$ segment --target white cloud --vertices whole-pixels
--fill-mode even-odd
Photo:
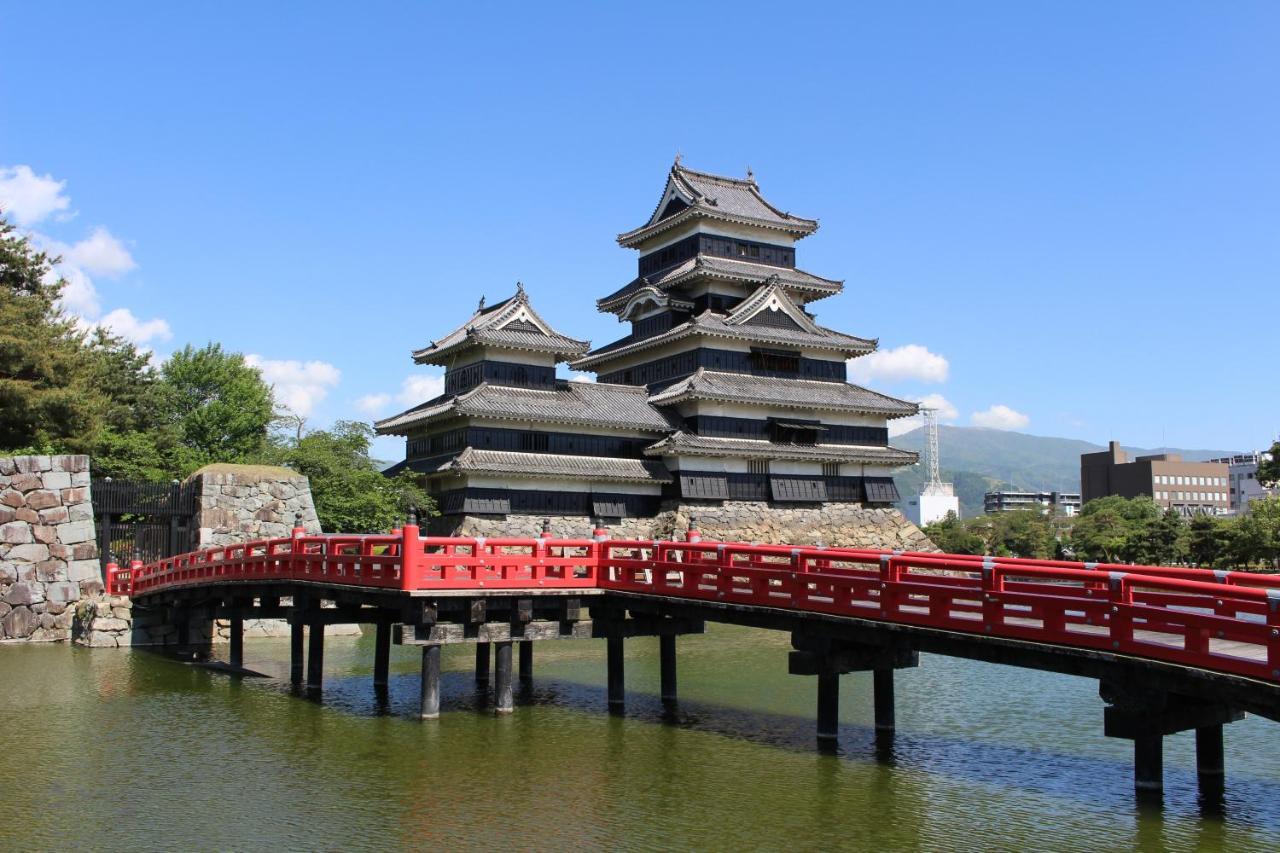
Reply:
[[[936,409],[940,423],[953,421],[959,417],[959,412],[953,404],[940,394],[935,393],[923,396],[918,402],[921,408]],[[923,420],[920,415],[888,421],[889,436],[897,436],[913,430],[923,425]]]
[[[15,222],[21,225],[30,225],[43,220],[51,214],[66,211],[70,205],[70,198],[63,193],[66,181],[57,181],[51,175],[37,176],[28,165],[19,165],[12,167],[0,167],[0,209]]]
[[[107,314],[94,324],[101,327],[140,346],[155,340],[168,340],[172,338],[172,332],[167,322],[159,318],[140,320],[127,308],[117,308]]]
[[[384,393],[371,393],[358,398],[355,404],[358,409],[371,416],[377,415],[382,412],[391,400],[391,395]]]
[[[443,376],[415,374],[405,379],[396,398],[401,404],[408,406],[416,405],[439,396],[444,393],[444,380]]]
[[[1024,428],[1030,423],[1030,418],[1026,415],[1016,411],[1009,407],[1001,404],[994,404],[988,410],[972,413],[970,420],[975,426],[1001,430],[1015,430]]]
[[[849,378],[854,382],[865,384],[877,381],[892,382],[910,380],[932,383],[946,382],[949,372],[949,364],[945,357],[929,351],[926,347],[916,344],[907,344],[896,348],[876,351],[848,361]]]
[[[69,313],[84,318],[96,318],[101,312],[101,304],[97,290],[89,276],[77,268],[64,266],[54,271],[54,277],[60,276],[67,281],[60,299],[61,307]]]
[[[576,382],[592,383],[596,382],[596,377],[592,374],[583,372],[571,371],[571,376],[569,381]]]
[[[69,246],[55,241],[42,240],[42,244],[53,254],[61,255],[64,266],[79,268],[93,274],[102,275],[113,278],[134,269],[137,265],[127,248],[104,227],[97,227],[87,238]]]
[[[338,384],[341,378],[341,372],[330,363],[320,361],[278,360],[266,359],[256,353],[245,356],[246,363],[259,369],[265,381],[272,386],[277,400],[295,414],[302,417],[310,415],[316,405],[326,397],[330,389]]]

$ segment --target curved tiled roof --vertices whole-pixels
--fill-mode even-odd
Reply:
[[[672,477],[666,466],[660,462],[636,459],[518,452],[467,448],[459,454],[421,473],[444,475],[452,473],[489,473],[518,478],[564,478],[619,483],[642,483],[663,484],[672,482]]]
[[[848,462],[899,466],[915,464],[919,454],[895,448],[841,445],[788,445],[759,440],[710,437],[680,431],[645,449],[647,456],[674,456],[684,454],[719,457],[758,458],[798,461],[829,462]]]
[[[628,337],[605,346],[571,362],[570,367],[575,370],[596,369],[595,366],[619,356],[662,346],[672,342],[695,336],[718,337],[780,346],[803,347],[836,351],[849,356],[865,354],[874,351],[877,345],[876,341],[842,334],[820,326],[815,326],[819,331],[815,333],[803,329],[728,323],[726,316],[707,311],[674,328],[660,334],[636,340]]]
[[[725,402],[736,402],[811,410],[840,411],[884,415],[891,419],[918,414],[917,404],[893,398],[849,383],[787,378],[776,378],[710,371],[700,368],[695,373],[650,397],[650,403],[659,406],[669,405],[688,399],[701,399]]]
[[[826,279],[796,268],[774,266],[742,260],[704,255],[699,255],[671,268],[650,276],[638,278],[611,294],[596,301],[601,312],[615,312],[623,307],[633,294],[646,287],[669,290],[696,279],[705,278],[760,285],[775,275],[789,289],[808,295],[818,294],[817,298],[839,293],[843,288],[843,281]]]
[[[553,390],[547,390],[483,384],[458,396],[442,396],[374,424],[379,434],[404,435],[411,428],[443,418],[461,416],[615,428],[625,427],[641,432],[663,433],[673,428],[663,414],[648,404],[647,393],[643,387],[586,382],[562,382]]]
[[[559,360],[566,360],[587,351],[591,344],[561,334],[552,329],[534,310],[522,285],[518,285],[517,294],[487,309],[482,304],[466,322],[429,346],[415,351],[412,356],[416,363],[439,364],[446,363],[450,355],[474,345],[485,345],[553,354]]]
[[[783,231],[799,238],[817,231],[818,221],[794,216],[773,206],[762,196],[752,174],[743,180],[686,169],[678,160],[671,169],[658,206],[645,225],[619,235],[617,241],[624,247],[634,246],[657,234],[695,218],[707,218]],[[660,218],[670,191],[689,206],[665,218]]]

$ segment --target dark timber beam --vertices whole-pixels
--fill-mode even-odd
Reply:
[[[373,682],[376,687],[387,687],[389,680],[389,663],[391,639],[391,624],[384,619],[380,619],[376,624],[374,669]]]
[[[423,645],[422,651],[420,698],[420,719],[438,719],[440,711],[440,691],[441,647],[437,645]]]
[[[874,727],[878,733],[892,733],[895,729],[894,670],[890,668],[873,670]]]
[[[624,664],[624,639],[621,632],[612,632],[607,638],[607,685],[608,707],[610,713],[619,715],[624,713],[625,705]]]
[[[304,653],[305,623],[300,619],[293,619],[290,624],[290,682],[295,687],[299,687],[303,684],[304,666]]]
[[[309,691],[321,691],[323,683],[324,623],[318,620],[309,624],[306,686]]]
[[[477,685],[488,685],[490,676],[490,652],[491,644],[487,642],[479,642],[476,644],[475,659],[475,680]]]
[[[244,609],[239,605],[233,607],[229,622],[229,663],[231,667],[242,668],[244,663],[243,645],[244,641]]]
[[[820,743],[827,744],[834,743],[838,737],[839,713],[839,673],[835,671],[820,672],[817,677],[817,737]]]

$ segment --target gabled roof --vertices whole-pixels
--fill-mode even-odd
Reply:
[[[660,201],[646,224],[636,229],[619,235],[617,240],[623,247],[633,247],[659,233],[695,218],[705,218],[771,229],[788,233],[797,239],[817,231],[818,221],[794,216],[773,206],[762,196],[751,172],[744,180],[695,171],[682,166],[678,157],[671,169]]]
[[[532,306],[522,284],[518,284],[516,294],[491,307],[485,308],[483,298],[480,305],[469,319],[444,337],[413,353],[414,362],[421,364],[446,364],[449,356],[475,345],[549,353],[559,360],[567,360],[588,351],[590,342],[570,338],[557,332],[539,316]]]
[[[650,404],[664,406],[692,399],[743,403],[808,410],[839,411],[883,415],[891,419],[918,414],[917,404],[887,396],[849,383],[787,378],[776,378],[710,371],[700,367],[694,374],[649,397]]]
[[[597,366],[621,356],[656,348],[691,337],[704,337],[732,339],[777,346],[823,349],[840,353],[848,357],[869,353],[876,349],[877,341],[843,334],[818,325],[809,319],[805,327],[789,327],[756,325],[741,321],[730,322],[731,315],[718,314],[708,310],[663,333],[637,340],[629,336],[602,347],[572,362],[571,368],[577,370],[595,370]]]
[[[597,300],[597,309],[603,312],[619,312],[635,293],[647,287],[668,291],[695,280],[704,279],[751,284],[760,284],[775,276],[790,290],[801,296],[807,296],[809,301],[838,293],[843,289],[843,281],[826,279],[796,268],[779,267],[737,259],[698,255],[681,264],[652,275],[638,278],[611,294]]]
[[[918,461],[918,454],[890,447],[881,447],[838,445],[788,445],[759,440],[710,437],[679,431],[647,448],[644,453],[649,456],[668,456],[691,455],[733,458],[765,458],[779,460],[861,463],[894,466],[910,465]]]
[[[507,477],[540,479],[563,478],[615,483],[647,483],[659,485],[672,482],[672,475],[661,462],[636,459],[488,450],[469,447],[454,457],[441,461],[427,460],[425,465],[416,466],[410,462],[406,467],[424,474],[439,476],[453,474],[497,474]]]
[[[802,332],[821,336],[827,332],[790,298],[779,276],[773,275],[767,280],[766,284],[755,291],[731,310],[724,318],[724,323],[730,327],[769,319],[769,315],[776,315],[776,319],[767,321],[782,328],[792,325]]]
[[[412,428],[447,418],[465,416],[488,419],[530,421],[555,424],[626,429],[639,432],[660,433],[669,431],[672,427],[663,414],[648,404],[646,391],[643,387],[587,382],[564,382],[549,390],[492,385],[484,383],[461,395],[439,397],[375,424],[378,434],[405,435]]]

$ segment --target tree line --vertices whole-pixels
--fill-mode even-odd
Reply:
[[[0,216],[0,455],[63,453],[89,454],[95,475],[158,482],[184,478],[210,462],[281,465],[309,477],[320,522],[325,530],[348,532],[382,531],[396,525],[411,504],[430,514],[434,507],[418,476],[406,471],[392,478],[383,477],[369,453],[374,432],[368,424],[341,420],[330,429],[305,431],[300,420],[278,407],[271,388],[241,354],[225,351],[218,343],[184,347],[157,364],[149,353],[102,328],[85,328],[60,310],[60,300],[68,283],[56,274],[58,259],[38,250],[17,228]]]
[[[959,520],[953,515],[924,527],[924,531],[943,552],[1154,565],[1175,565],[1269,571],[1280,567],[1280,495],[1251,502],[1249,514],[1234,516],[1197,515],[1188,519],[1172,509],[1162,510],[1150,497],[1125,498],[1113,496],[1089,501],[1073,519],[1032,510],[1023,510]],[[1276,475],[1260,469],[1259,477]],[[1273,460],[1280,446],[1279,442],[1273,449]]]

